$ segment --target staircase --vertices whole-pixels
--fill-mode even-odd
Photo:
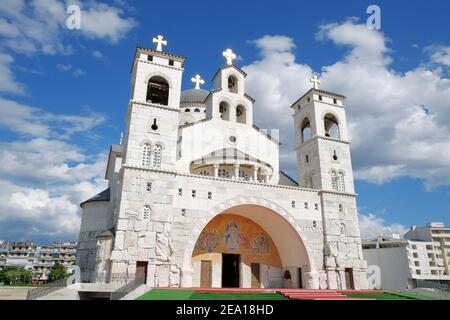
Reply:
[[[348,290],[344,291],[334,290],[319,290],[297,289],[279,289],[278,292],[283,295],[290,299],[309,300],[374,300],[372,299],[352,298],[345,295],[342,293],[356,293],[356,291],[352,291]],[[367,293],[365,292],[357,291],[359,293]]]

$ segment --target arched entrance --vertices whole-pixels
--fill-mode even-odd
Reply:
[[[315,287],[314,280],[310,281],[315,273],[315,269],[310,258],[309,250],[304,244],[300,235],[300,228],[292,217],[284,209],[264,200],[260,201],[252,197],[256,204],[237,204],[242,201],[232,200],[228,203],[218,206],[222,210],[210,215],[192,234],[195,240],[188,242],[184,258],[182,273],[182,286],[204,287],[216,287],[231,286],[247,288],[254,287]],[[226,279],[224,273],[228,275]]]

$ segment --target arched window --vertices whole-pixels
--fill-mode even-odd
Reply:
[[[151,159],[151,148],[150,144],[147,143],[143,145],[142,150],[142,166],[145,167],[150,167]]]
[[[244,106],[240,105],[238,105],[236,109],[236,121],[239,123],[246,123],[246,108]]]
[[[301,130],[302,140],[302,144],[310,139],[311,139],[311,129],[310,122],[308,118],[305,118],[302,123]]]
[[[247,180],[246,181],[250,180],[250,178],[248,174],[244,171],[243,170],[239,170],[239,178],[243,180]]]
[[[331,177],[332,189],[338,191],[338,177],[336,171],[332,170],[334,171],[331,171]]]
[[[147,90],[147,99],[146,97],[147,102],[164,105],[168,105],[169,91],[169,85],[167,81],[163,78],[159,76],[154,76],[149,80]]]
[[[230,178],[231,177],[230,172],[224,169],[219,168],[218,171],[218,177],[226,178]]]
[[[340,134],[338,122],[334,116],[330,114],[327,114],[324,118],[324,122],[325,136],[328,137],[335,139],[340,139]]]
[[[346,224],[342,223],[340,225],[340,233],[341,235],[345,235],[346,234],[346,230],[345,225]]]
[[[187,108],[186,107],[185,112],[190,112],[190,110],[191,109]]]
[[[154,146],[152,154],[152,167],[155,168],[160,168],[161,166],[161,157],[162,149],[161,145],[158,144]]]
[[[339,172],[338,175],[338,191],[345,192],[345,181],[343,172]]]
[[[142,212],[142,220],[150,220],[151,210],[150,206],[148,205],[147,205],[143,207]]]
[[[227,103],[225,102],[221,102],[219,106],[219,110],[220,116],[222,120],[229,120],[229,113],[230,109]]]
[[[200,109],[197,108],[193,111],[196,112],[200,112]]]
[[[228,81],[228,87],[229,91],[234,93],[238,93],[238,81],[236,77],[234,76],[229,76]]]

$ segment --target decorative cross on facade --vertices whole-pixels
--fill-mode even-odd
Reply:
[[[165,46],[168,44],[167,40],[164,40],[162,35],[158,35],[157,38],[153,38],[153,43],[157,43],[157,47],[156,50],[158,51],[162,51],[163,44]]]
[[[198,90],[200,89],[200,85],[205,83],[206,82],[202,79],[201,78],[199,74],[198,73],[195,77],[191,78],[191,80],[194,84],[195,82],[195,89]]]
[[[315,75],[310,78],[310,83],[314,84],[313,85],[314,90],[315,89],[319,89],[319,85],[320,87],[321,82],[317,77],[316,75]]]
[[[231,49],[227,49],[227,50],[223,52],[223,55],[227,61],[227,65],[232,65],[234,60],[238,57],[236,55]]]

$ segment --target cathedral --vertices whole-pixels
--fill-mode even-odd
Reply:
[[[153,39],[155,49],[137,47],[131,69],[131,94],[125,118],[126,130],[120,142],[111,146],[105,176],[108,183],[107,189],[82,203],[82,216],[78,246],[77,261],[83,282],[114,283],[141,277],[151,287],[202,287],[352,289],[367,289],[366,266],[362,252],[344,101],[345,96],[319,89],[320,79],[311,77],[312,88],[291,105],[296,139],[295,147],[299,181],[295,181],[282,171],[279,165],[280,143],[276,137],[253,124],[253,98],[246,93],[246,72],[234,64],[237,55],[229,48],[223,52],[225,63],[214,75],[212,91],[201,89],[204,80],[198,75],[190,79],[196,87],[181,91],[185,57],[166,52],[167,41],[160,36]]]

